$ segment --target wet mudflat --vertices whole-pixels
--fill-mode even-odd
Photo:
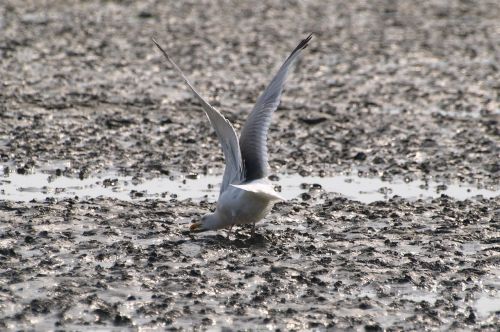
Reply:
[[[187,231],[190,222],[198,219],[211,205],[203,202],[150,200],[129,202],[112,199],[65,200],[27,203],[3,202],[0,207],[3,221],[1,245],[2,265],[2,328],[77,329],[117,326],[166,327],[189,329],[193,326],[272,329],[347,328],[373,329],[476,328],[495,330],[498,323],[498,288],[500,284],[500,271],[498,267],[498,198],[457,201],[443,197],[430,201],[409,202],[400,198],[366,204],[341,198],[330,198],[319,204],[297,200],[277,205],[266,222],[260,225],[257,238],[248,239],[248,230],[243,229],[226,240],[224,232],[190,235]]]
[[[6,1],[0,2],[0,156],[3,176],[0,182],[0,329],[87,330],[133,327],[160,329],[296,329],[416,330],[431,329],[496,330],[500,322],[499,197],[499,114],[500,4],[496,1],[465,2],[461,1],[378,2],[352,1],[268,1],[264,4],[175,2],[53,1]],[[223,158],[207,118],[151,44],[152,35],[166,47],[204,95],[240,129],[255,99],[292,46],[311,31],[316,35],[290,79],[281,104],[271,126],[269,151],[273,180],[291,200],[277,204],[252,240],[244,228],[226,240],[224,232],[189,235],[188,225],[214,206],[218,184],[215,176],[223,171]],[[179,190],[178,175],[186,179],[189,194]]]

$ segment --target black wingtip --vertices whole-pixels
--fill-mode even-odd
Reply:
[[[309,41],[312,39],[313,35],[313,33],[310,33],[306,38],[301,41],[297,48],[298,49],[305,49],[308,45]]]
[[[161,47],[154,37],[151,37],[152,42],[161,50],[162,48]]]
[[[167,60],[171,61],[169,56],[167,52],[163,49],[155,39],[154,37],[151,37],[151,39],[156,46],[161,52],[165,57]]]
[[[310,33],[306,38],[301,41],[298,45],[292,52],[290,56],[291,56],[297,52],[304,49],[308,46],[309,41],[312,39],[313,35],[313,33]]]
[[[306,42],[308,42],[312,39],[313,35],[313,33],[311,33],[308,35],[309,36],[305,38]]]

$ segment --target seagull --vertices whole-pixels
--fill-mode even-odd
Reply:
[[[269,213],[276,201],[285,200],[274,189],[273,185],[267,180],[268,172],[267,135],[272,115],[279,105],[281,96],[289,69],[307,46],[312,37],[311,33],[307,38],[303,39],[287,58],[270,83],[260,96],[245,122],[239,139],[231,123],[217,110],[208,103],[196,90],[170,56],[158,43],[153,37],[152,40],[181,77],[200,103],[215,131],[221,146],[226,164],[215,212],[204,215],[199,222],[193,223],[190,227],[191,232],[199,232],[229,228],[228,238],[233,225],[252,224],[251,236],[253,237],[255,232],[255,224]]]

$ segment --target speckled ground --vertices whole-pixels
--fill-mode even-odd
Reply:
[[[296,330],[315,328],[382,330],[465,329],[495,330],[499,321],[498,294],[500,282],[498,234],[499,199],[458,202],[445,197],[431,201],[408,202],[399,198],[368,205],[326,195],[324,203],[295,201],[277,205],[268,220],[259,227],[257,237],[250,240],[245,229],[228,239],[214,232],[193,236],[187,232],[189,223],[207,210],[207,204],[194,204],[188,201],[150,201],[133,203],[106,199],[32,203],[1,203],[0,212],[3,222],[1,244],[2,317],[0,323],[4,328],[79,329],[115,326],[186,329],[215,327]]]
[[[4,1],[0,5],[0,160],[7,179],[10,171],[25,174],[58,160],[70,161],[55,174],[84,178],[108,168],[137,178],[182,173],[222,173],[223,162],[214,133],[200,108],[151,43],[151,35],[161,42],[198,87],[239,129],[256,98],[291,49],[311,31],[315,37],[291,76],[270,130],[270,162],[273,174],[291,173],[329,175],[351,170],[385,179],[436,180],[499,190],[500,4],[496,1],[267,1],[263,3],[227,1],[185,2],[138,1]],[[22,203],[0,201],[0,329],[87,330],[130,327],[173,328],[291,329],[422,330],[495,330],[500,321],[499,226],[499,198],[459,201],[444,197],[434,200],[410,201],[396,198],[389,201],[364,204],[323,193],[322,199],[301,199],[277,205],[255,239],[247,240],[247,230],[226,241],[223,232],[193,237],[186,232],[188,223],[214,206],[210,202],[152,200],[135,202],[83,198]]]

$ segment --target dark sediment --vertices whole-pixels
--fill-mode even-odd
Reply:
[[[368,205],[340,198],[327,199],[322,205],[297,201],[277,205],[269,217],[270,222],[262,223],[255,238],[249,239],[247,230],[243,229],[227,240],[223,232],[191,235],[187,232],[188,224],[199,217],[209,207],[184,201],[147,201],[134,203],[103,199],[80,201],[71,200],[26,204],[4,202],[0,207],[3,222],[1,261],[3,292],[3,316],[0,322],[4,327],[54,327],[134,325],[149,327],[170,327],[211,326],[245,328],[258,326],[290,329],[329,328],[343,329],[376,326],[393,329],[456,328],[494,330],[499,320],[492,307],[485,312],[478,305],[482,297],[487,298],[498,291],[498,218],[499,199],[459,202],[443,197],[437,200],[409,202],[397,198]]]

